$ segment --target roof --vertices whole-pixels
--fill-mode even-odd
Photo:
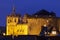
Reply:
[[[15,14],[11,13],[11,14],[7,16],[16,17],[21,17],[21,15],[20,14],[16,14],[15,12]]]

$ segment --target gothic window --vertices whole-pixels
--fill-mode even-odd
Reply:
[[[16,31],[19,32],[19,30]]]
[[[12,22],[12,20],[8,19],[8,23]]]
[[[9,21],[8,22],[9,24]]]
[[[25,31],[21,29],[20,32],[24,32]]]
[[[15,21],[16,23],[16,18]]]

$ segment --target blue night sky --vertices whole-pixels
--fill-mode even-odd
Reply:
[[[13,0],[15,1],[11,0],[0,0],[0,26],[2,26],[6,25],[6,16],[10,14],[10,12],[11,14],[13,3],[16,9],[16,13],[19,13],[23,15],[25,13],[33,14],[34,13],[42,9],[44,9],[50,12],[52,11],[55,12],[58,17],[60,17],[59,14],[60,16],[60,0]]]

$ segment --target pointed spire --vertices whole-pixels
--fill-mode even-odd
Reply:
[[[15,6],[13,4],[12,12],[11,16],[16,16],[15,11]]]
[[[14,0],[12,0],[13,5],[11,6],[13,6],[12,11],[15,12],[15,9]]]
[[[13,4],[13,7],[12,11],[15,12],[15,6]]]

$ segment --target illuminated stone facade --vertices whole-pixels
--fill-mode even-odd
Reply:
[[[33,16],[30,16],[26,14],[24,16],[22,19],[21,15],[18,14],[15,14],[15,9],[13,9],[13,11],[11,15],[7,16],[7,23],[6,24],[7,26],[6,26],[6,35],[39,35],[41,31],[43,25],[45,25],[46,24],[48,26],[50,25],[54,27],[57,26],[56,22],[57,23],[56,17],[53,17],[50,15],[48,17],[45,16],[45,17],[37,17],[38,15],[35,16],[34,18]],[[58,23],[60,23],[59,21]],[[58,25],[59,25],[59,24]]]
[[[26,23],[24,24],[21,20],[21,18],[19,14],[15,14],[15,9],[13,9],[13,11],[11,15],[7,16],[7,21],[6,26],[7,24],[6,29],[6,35],[28,35],[28,24]]]
[[[59,30],[60,33],[60,17],[57,17],[57,26]]]
[[[9,16],[7,18],[7,24],[6,31],[6,35],[27,35],[28,33],[28,25],[26,24],[20,24],[18,23],[19,21],[18,22],[19,18],[18,17],[14,17],[13,15],[13,17]]]
[[[34,18],[30,18],[32,19],[28,19],[28,24],[31,29],[30,28],[29,34],[34,35],[39,35],[39,33],[41,32],[41,28],[45,23],[48,27],[49,23],[49,22],[46,21],[53,21],[55,19],[51,18],[46,19],[48,18],[36,18],[38,19]],[[53,22],[50,24],[53,26],[55,26]]]

